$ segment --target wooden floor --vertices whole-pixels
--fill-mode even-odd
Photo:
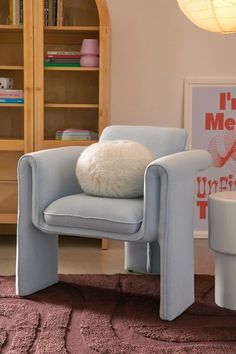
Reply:
[[[109,249],[105,251],[101,250],[101,240],[82,239],[74,237],[60,237],[59,252],[59,273],[69,274],[98,273],[111,274],[124,272],[123,265],[124,261],[123,248],[123,242],[113,241],[109,241]],[[0,275],[11,275],[15,274],[15,236],[0,236]],[[208,240],[195,240],[195,273],[200,274],[214,274],[214,253],[208,249]]]

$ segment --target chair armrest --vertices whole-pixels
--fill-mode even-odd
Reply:
[[[148,167],[149,169],[153,166],[159,166],[166,170],[167,174],[174,174],[179,172],[182,174],[183,172],[190,173],[195,173],[200,170],[203,170],[209,167],[212,163],[212,157],[207,151],[203,150],[199,150],[188,150],[181,152],[165,156],[157,159],[150,163]]]
[[[145,176],[145,219],[146,226],[150,224],[149,215],[153,213],[152,218],[156,218],[156,237],[160,246],[161,254],[161,295],[160,318],[170,320],[176,317],[186,309],[194,300],[194,277],[193,237],[194,206],[196,182],[196,171],[205,169],[211,165],[212,159],[208,152],[201,150],[193,150],[191,151],[186,151],[162,157],[154,161],[148,166]],[[155,267],[156,260],[155,253],[155,243],[149,243],[149,268],[151,272]]]
[[[192,228],[193,220],[193,214],[196,182],[195,177],[198,170],[203,170],[207,168],[211,165],[212,161],[211,155],[207,152],[203,150],[188,150],[159,158],[149,164],[145,172],[144,193],[144,220],[146,225],[154,222],[153,218],[158,221],[158,233],[159,237],[164,237],[164,225],[168,223],[168,230],[173,226],[175,230],[186,226],[180,225],[184,219]],[[153,240],[157,237],[153,235]],[[180,224],[178,220],[182,220]],[[150,214],[152,219],[150,221]]]
[[[53,149],[40,151],[24,155],[19,161],[18,166],[18,178],[19,194],[21,203],[30,198],[32,201],[32,220],[35,226],[38,226],[43,212],[48,205],[55,200],[64,196],[81,192],[81,188],[77,180],[75,170],[77,160],[84,147],[64,147]],[[19,204],[19,211],[23,205]]]

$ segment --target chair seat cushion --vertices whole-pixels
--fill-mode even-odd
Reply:
[[[45,221],[48,225],[79,228],[82,228],[107,232],[112,232],[126,234],[133,234],[139,230],[143,219],[143,199],[141,198],[130,199],[95,197],[82,193],[68,196],[59,199],[50,204],[44,211],[44,217]]]

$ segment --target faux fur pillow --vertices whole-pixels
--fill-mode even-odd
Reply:
[[[77,162],[76,169],[76,175],[80,185],[84,192],[91,195],[107,197],[115,197],[126,198],[139,197],[143,195],[144,172],[147,166],[153,159],[151,152],[143,145],[137,142],[129,140],[109,140],[93,144],[86,148],[80,156]]]

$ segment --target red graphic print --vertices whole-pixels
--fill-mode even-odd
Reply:
[[[213,166],[221,168],[219,167],[227,166],[230,170],[235,171],[236,171],[236,131],[234,130],[227,130],[225,131],[221,133],[221,132],[214,136],[213,138],[210,142],[208,148],[209,153],[212,155],[213,161]]]

